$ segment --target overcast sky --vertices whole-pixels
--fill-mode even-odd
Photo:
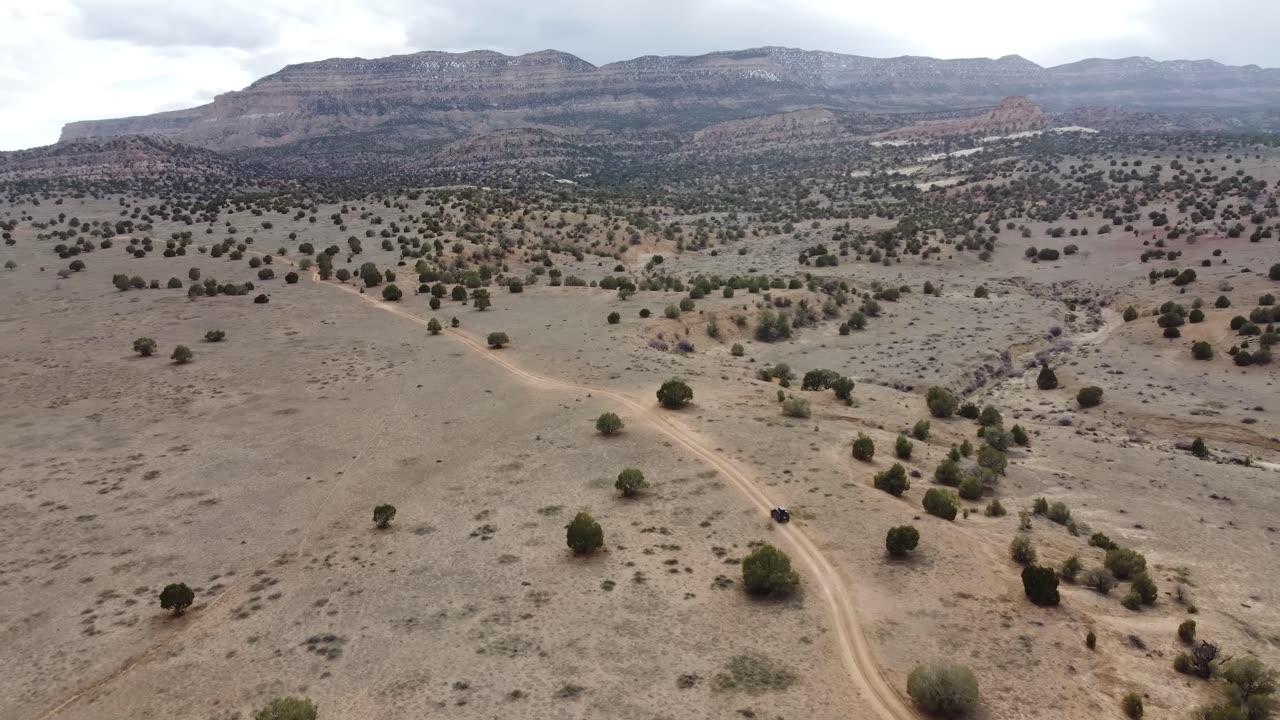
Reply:
[[[289,63],[336,57],[373,57],[424,50],[491,49],[514,54],[554,47],[598,64],[649,54],[689,54],[772,45],[876,56],[994,57],[1015,53],[1046,66],[1089,57],[1149,56],[1158,59],[1214,59],[1228,63],[1280,67],[1280,0],[1075,0],[1050,3],[1021,0],[914,0],[910,2],[831,0],[0,0],[0,151],[53,143],[67,121],[136,115],[203,104],[219,93],[241,88]]]

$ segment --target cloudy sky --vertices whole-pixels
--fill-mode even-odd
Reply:
[[[1088,57],[1144,55],[1160,59],[1214,59],[1229,63],[1280,67],[1280,43],[1271,37],[1280,26],[1280,2],[1269,0],[1078,0],[1050,4],[1017,0],[915,0],[911,2],[840,0],[220,0],[0,0],[0,151],[54,143],[64,122],[142,114],[203,104],[222,92],[238,89],[288,63],[336,57],[372,57],[423,50],[492,49],[515,54],[554,47],[598,64],[649,54],[689,54],[772,44],[876,56],[994,57],[1015,53],[1046,66]]]

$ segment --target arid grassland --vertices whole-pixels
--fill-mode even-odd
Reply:
[[[706,170],[697,155],[664,161],[626,179],[495,172],[467,184],[206,177],[14,181],[0,187],[0,435],[0,667],[0,718],[249,718],[278,697],[309,698],[325,718],[913,718],[935,712],[994,720],[1146,717],[1262,720],[1270,715],[1280,654],[1280,394],[1273,346],[1280,340],[1280,151],[1245,138],[1074,132],[861,145],[796,158],[741,157]],[[789,524],[770,521],[773,506],[790,510]]]

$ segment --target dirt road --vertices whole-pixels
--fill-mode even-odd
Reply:
[[[822,594],[829,607],[843,661],[861,697],[880,720],[913,720],[917,717],[911,707],[880,672],[871,647],[864,634],[855,606],[842,578],[813,542],[796,525],[779,525],[778,530],[789,550],[806,568],[810,586]],[[729,458],[715,451],[693,431],[678,422],[679,412],[658,409],[654,400],[637,398],[620,392],[572,383],[535,374],[526,370],[462,332],[446,327],[444,333],[528,385],[542,389],[580,392],[608,398],[628,410],[628,422],[644,422],[717,471],[753,505],[763,520],[774,505],[750,473]],[[174,634],[157,643],[117,671],[68,697],[39,719],[48,720],[90,692],[101,688],[136,669],[179,635]],[[371,297],[350,286],[321,281],[313,269],[310,280],[345,292],[368,303],[373,307],[425,327],[429,321],[397,306]],[[223,591],[208,604],[214,607],[238,587],[238,583]],[[306,543],[307,532],[299,543]]]
[[[795,525],[778,525],[781,535],[789,546],[788,550],[807,566],[810,582],[815,584],[829,605],[843,660],[862,698],[871,706],[876,716],[885,720],[905,720],[917,717],[913,710],[879,670],[870,645],[865,636],[853,602],[840,575],[811,540]],[[541,376],[526,370],[462,332],[447,327],[443,332],[530,386],[588,393],[615,401],[629,411],[628,421],[643,421],[716,470],[760,512],[762,519],[775,506],[749,472],[727,457],[715,451],[692,431],[675,420],[679,412],[658,409],[654,400],[643,400],[618,392]],[[429,321],[392,304],[378,300],[349,286],[325,283],[355,296],[375,307],[425,327]]]

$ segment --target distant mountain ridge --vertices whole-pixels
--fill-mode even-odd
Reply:
[[[177,178],[227,178],[255,173],[251,166],[204,148],[183,144],[170,139],[147,136],[119,136],[115,137],[80,139],[32,149],[0,153],[0,181],[27,180],[74,177],[83,180],[96,180],[166,176]]]
[[[877,58],[774,47],[689,56],[646,56],[597,67],[568,53],[550,50],[512,56],[486,50],[452,53],[432,51],[374,59],[340,58],[291,65],[200,107],[145,116],[69,123],[64,128],[61,141],[123,135],[157,135],[222,152],[289,145],[301,141],[374,135],[378,144],[405,142],[447,143],[497,130],[537,128],[573,133],[634,130],[692,132],[720,123],[811,108],[870,113],[911,113],[994,106],[1005,96],[1024,95],[1046,110],[1059,112],[1087,106],[1119,106],[1138,111],[1199,110],[1270,110],[1280,108],[1280,69],[1225,65],[1212,61],[1156,61],[1146,58],[1092,59],[1046,68],[1018,56],[946,60],[912,56]]]

